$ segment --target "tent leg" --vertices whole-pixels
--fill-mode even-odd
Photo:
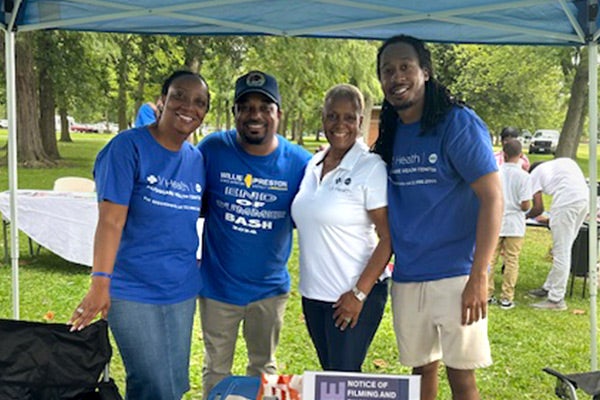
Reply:
[[[597,271],[598,252],[597,223],[596,217],[597,213],[597,154],[598,112],[598,102],[597,98],[598,86],[598,73],[597,69],[598,59],[598,48],[595,42],[588,43],[589,87],[589,174],[590,204],[589,215],[590,215],[588,232],[589,236],[589,266],[590,304],[591,362],[591,371],[597,370],[597,289],[598,282]]]
[[[19,265],[18,260],[19,254],[18,231],[18,224],[17,205],[16,201],[18,180],[17,179],[17,146],[16,133],[17,129],[16,106],[16,84],[15,61],[15,32],[9,31],[5,31],[5,54],[6,76],[7,108],[8,130],[8,161],[10,198],[11,242],[10,246],[12,274],[12,295],[13,319],[20,319],[19,306]]]

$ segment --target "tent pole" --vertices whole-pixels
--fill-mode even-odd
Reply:
[[[597,370],[597,295],[598,278],[596,266],[598,261],[597,252],[598,243],[597,232],[597,222],[596,218],[597,212],[597,157],[598,107],[597,93],[598,85],[598,73],[597,69],[598,57],[597,42],[591,41],[588,44],[589,91],[589,176],[590,199],[589,222],[589,266],[590,303],[591,353],[591,371]]]
[[[16,199],[18,180],[17,179],[17,144],[16,131],[17,127],[16,106],[16,84],[15,61],[15,32],[9,31],[5,31],[5,53],[6,75],[7,108],[8,130],[8,159],[10,202],[10,220],[11,224],[10,235],[10,245],[12,276],[12,295],[13,319],[20,319],[19,310],[19,265],[18,261],[19,255],[17,202]]]

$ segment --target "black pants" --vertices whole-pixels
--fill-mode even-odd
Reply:
[[[333,315],[335,310],[332,306],[334,303],[302,298],[303,311],[309,334],[317,351],[321,366],[325,370],[352,372],[360,372],[369,347],[381,321],[388,295],[388,279],[376,284],[372,289],[365,301],[356,326],[342,331],[336,327]]]

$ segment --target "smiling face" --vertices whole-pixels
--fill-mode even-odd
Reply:
[[[418,121],[422,115],[425,95],[425,82],[429,80],[430,74],[428,70],[421,67],[417,53],[413,46],[404,42],[398,42],[389,45],[382,51],[378,67],[380,83],[386,99],[396,110],[404,123],[410,123]]]
[[[186,137],[200,126],[208,110],[208,105],[209,99],[207,86],[198,76],[192,75],[183,75],[173,80],[168,89],[167,94],[162,96],[162,100],[164,105],[159,124],[178,134]]]
[[[277,131],[281,113],[277,105],[265,95],[258,93],[249,93],[240,98],[234,107],[234,113],[236,128],[238,135],[238,140],[243,147],[254,146],[259,147],[261,146],[270,147],[272,143]]]
[[[343,154],[354,145],[360,133],[360,129],[363,119],[360,108],[357,102],[346,96],[341,97],[336,97],[329,99],[325,102],[322,119],[324,133],[330,145],[330,151]]]

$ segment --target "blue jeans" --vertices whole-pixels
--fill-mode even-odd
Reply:
[[[169,400],[180,399],[189,389],[189,366],[191,339],[196,302],[196,297],[179,303],[163,305],[148,304],[116,299],[111,299],[112,304],[108,316],[108,322],[122,357],[126,372],[126,400],[133,400]]]
[[[335,310],[332,306],[334,303],[302,298],[303,311],[309,334],[316,349],[321,366],[325,370],[352,372],[360,372],[369,347],[381,321],[388,295],[388,280],[375,284],[365,301],[356,326],[343,331],[336,327],[333,315]]]

